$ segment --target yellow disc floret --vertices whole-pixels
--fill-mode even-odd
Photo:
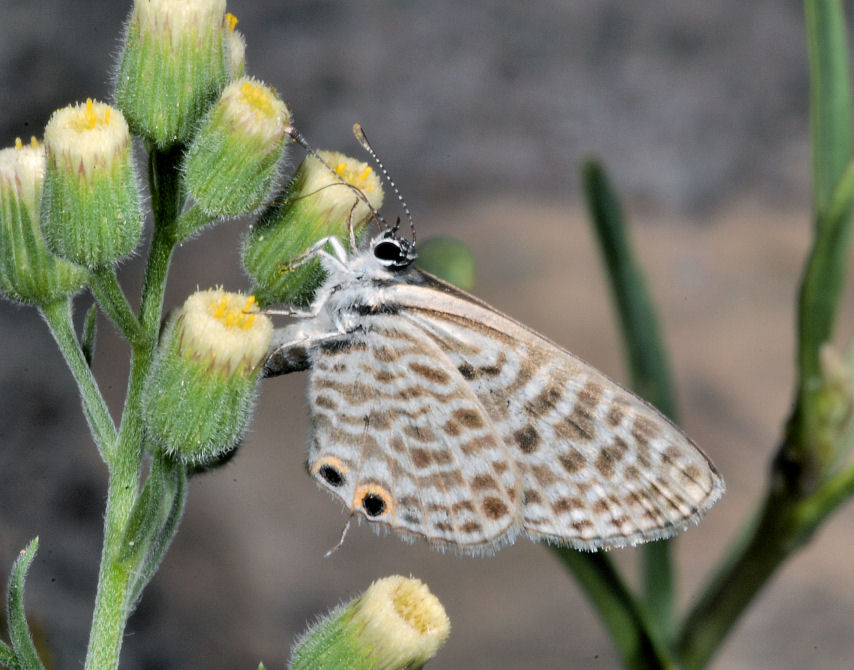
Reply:
[[[48,149],[48,159],[54,167],[68,171],[75,171],[85,179],[89,179],[95,170],[111,169],[116,161],[127,156],[130,144],[130,135],[128,126],[121,112],[104,103],[94,101],[90,98],[82,105],[71,105],[54,112],[45,129],[45,143]]]
[[[187,357],[209,359],[212,365],[232,371],[248,372],[255,369],[266,353],[272,336],[272,323],[268,317],[259,312],[253,296],[229,292],[221,289],[196,292],[187,299],[179,316],[180,324],[180,351]]]
[[[377,668],[419,667],[435,655],[447,638],[450,631],[450,622],[442,605],[423,582],[416,579],[399,576],[392,576],[375,581],[355,603],[354,623],[364,626],[360,641],[376,651]]]

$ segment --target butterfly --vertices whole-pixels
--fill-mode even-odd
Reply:
[[[376,529],[392,530],[406,540],[425,539],[432,547],[472,555],[491,554],[520,535],[583,550],[609,549],[669,537],[698,521],[724,492],[724,480],[706,455],[675,425],[651,405],[566,350],[475,297],[415,267],[415,243],[397,234],[397,226],[385,229],[360,250],[351,235],[349,251],[336,236],[320,240],[302,256],[320,258],[327,275],[308,310],[286,310],[296,321],[274,333],[274,346],[264,365],[267,376],[307,370],[311,433],[307,464],[309,474],[353,515],[366,519]]]

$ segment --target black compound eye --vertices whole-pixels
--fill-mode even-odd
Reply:
[[[386,509],[386,503],[384,499],[380,494],[374,493],[366,493],[362,499],[362,506],[369,517],[376,517],[382,515]]]
[[[344,475],[336,468],[328,464],[320,467],[318,473],[328,484],[334,487],[339,487],[343,485],[344,481]]]
[[[405,260],[405,256],[401,248],[396,242],[390,241],[384,241],[377,244],[376,245],[373,250],[374,256],[378,259],[383,261],[398,262]]]

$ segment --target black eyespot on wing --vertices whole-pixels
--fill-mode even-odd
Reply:
[[[330,465],[324,465],[319,468],[318,473],[328,484],[334,487],[339,487],[343,485],[344,481],[344,475],[337,469]]]
[[[369,517],[376,517],[382,515],[386,509],[386,503],[383,497],[376,493],[366,493],[362,499],[362,506]]]

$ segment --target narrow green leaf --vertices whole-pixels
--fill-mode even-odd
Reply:
[[[637,263],[621,206],[605,170],[598,162],[590,160],[583,165],[582,174],[584,195],[610,283],[620,323],[630,376],[630,384],[635,391],[671,418],[676,418],[676,404],[669,364],[659,331],[658,319],[641,270]]]
[[[134,572],[136,578],[130,590],[129,601],[132,608],[138,600],[145,586],[157,570],[170,544],[176,533],[183,513],[187,492],[186,486],[187,480],[186,467],[179,463],[170,461],[163,461],[163,494],[157,518],[156,531],[147,542],[146,551],[138,555]]]
[[[13,566],[9,584],[7,599],[8,624],[10,637],[19,668],[23,670],[44,670],[31,636],[24,609],[23,596],[26,575],[38,548],[38,538],[34,538],[21,553]]]
[[[93,303],[87,312],[84,322],[81,343],[82,353],[87,364],[91,369],[94,352],[96,336],[97,312],[97,305]]]
[[[640,267],[636,260],[622,208],[603,166],[591,159],[582,166],[583,189],[590,217],[605,265],[620,323],[623,343],[630,375],[630,386],[643,397],[671,418],[676,419],[676,403],[669,363],[660,335],[657,316]],[[670,541],[658,541],[647,544],[643,550],[643,585],[644,599],[651,621],[666,635],[671,624],[674,589]]]
[[[810,69],[810,129],[811,137],[814,209],[817,213],[826,211],[834,189],[851,159],[852,137],[851,115],[852,111],[849,59],[844,10],[841,0],[804,0],[806,35]]]
[[[118,557],[118,562],[125,562],[138,555],[144,555],[160,521],[159,517],[164,493],[163,471],[157,466],[158,460],[154,460],[151,471],[135,504],[127,524],[121,546],[121,552]]]

